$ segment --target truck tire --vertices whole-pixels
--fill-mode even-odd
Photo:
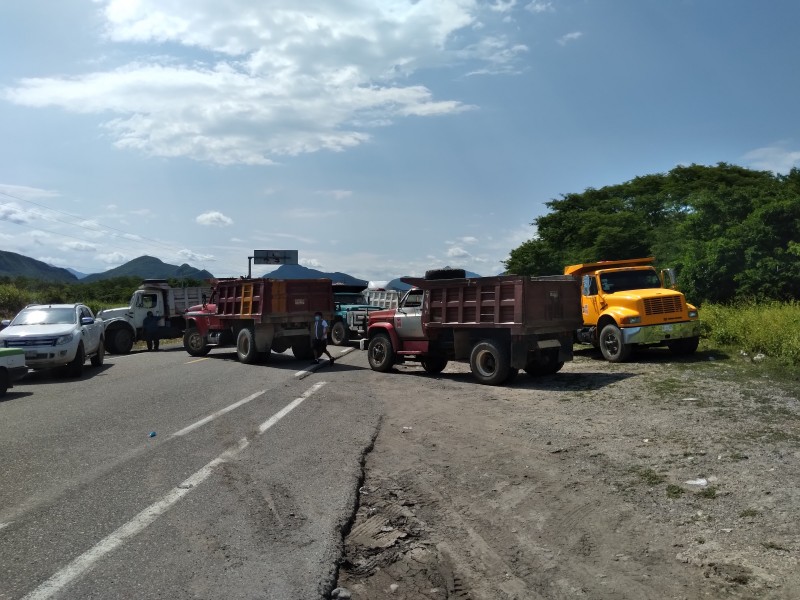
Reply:
[[[282,353],[289,349],[290,345],[286,338],[280,337],[282,338],[277,338],[273,339],[271,348],[271,352]]]
[[[310,338],[306,336],[302,336],[301,338],[297,338],[292,343],[292,351],[295,357],[299,360],[309,360],[314,357],[314,353],[311,344]]]
[[[373,370],[381,372],[387,372],[393,367],[395,360],[395,356],[391,341],[388,334],[384,333],[377,333],[370,339],[367,350],[368,354],[368,362]]]
[[[624,339],[621,330],[614,324],[608,324],[602,328],[600,335],[600,350],[605,359],[612,363],[623,362],[629,358],[632,350],[632,346],[624,343]]]
[[[256,348],[255,339],[255,334],[252,328],[246,327],[239,331],[237,338],[237,342],[236,346],[237,350],[237,357],[239,361],[245,364],[252,364],[258,361],[259,354]]]
[[[185,350],[192,356],[199,357],[207,355],[211,349],[204,338],[195,327],[190,327],[184,332],[183,341]]]
[[[112,334],[112,339],[113,343],[111,345],[115,354],[129,354],[132,348],[134,341],[132,332],[126,328],[118,328]]]
[[[679,339],[668,342],[668,349],[674,354],[679,356],[692,354],[697,350],[699,343],[699,337],[691,337],[687,338]]]
[[[10,386],[10,379],[8,373],[5,368],[0,368],[0,397],[5,395]]]
[[[480,383],[487,385],[498,385],[506,381],[511,368],[508,350],[493,340],[484,340],[474,346],[470,354],[470,366],[473,374]]]
[[[434,269],[426,271],[424,279],[429,280],[437,280],[445,279],[466,278],[466,271],[462,269],[443,268],[445,269]]]
[[[424,359],[421,362],[423,368],[427,373],[435,375],[441,373],[448,364],[448,360],[442,357],[434,356],[429,356]]]
[[[80,343],[74,358],[70,363],[65,366],[65,373],[68,377],[77,378],[82,375],[85,358],[85,352],[83,343]]]
[[[336,321],[332,327],[330,335],[332,344],[338,346],[346,345],[349,340],[349,330],[343,321]]]
[[[101,338],[98,345],[97,352],[92,356],[91,361],[92,366],[96,367],[100,367],[104,364],[105,349],[104,340]]]
[[[554,374],[561,370],[564,364],[564,361],[558,361],[558,355],[557,351],[550,351],[542,354],[538,359],[531,360],[525,367],[526,373],[531,376],[541,376]]]

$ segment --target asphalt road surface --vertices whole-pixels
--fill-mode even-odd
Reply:
[[[288,354],[274,355],[268,365],[238,364],[232,351],[215,349],[208,357],[196,358],[177,347],[108,358],[100,369],[87,365],[83,377],[74,380],[47,373],[31,373],[0,400],[0,599],[140,598],[320,598],[335,586],[336,562],[341,553],[342,532],[353,518],[364,458],[378,431],[382,402],[369,394],[368,368],[357,352],[315,367]]]

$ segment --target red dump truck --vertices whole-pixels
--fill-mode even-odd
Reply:
[[[184,347],[191,356],[205,356],[213,347],[236,346],[238,360],[246,364],[268,360],[271,352],[283,352],[290,348],[297,359],[311,359],[313,354],[310,342],[310,334],[315,312],[320,311],[326,320],[331,321],[333,310],[332,282],[328,279],[309,279],[281,280],[261,278],[219,279],[214,286],[210,298],[204,304],[191,307],[185,314],[187,326],[184,336]]]
[[[534,277],[516,276],[498,276],[475,278],[432,279],[402,278],[414,287],[405,296],[397,308],[370,312],[367,349],[369,364],[373,370],[386,372],[397,362],[418,361],[428,373],[440,373],[450,361],[468,361],[474,376],[482,384],[497,385],[511,381],[522,368],[530,375],[554,374],[572,357],[573,331],[582,324],[579,286],[573,278],[565,276]]]

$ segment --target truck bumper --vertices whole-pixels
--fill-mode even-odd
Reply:
[[[701,322],[697,320],[693,321],[648,326],[638,327],[630,327],[622,329],[622,332],[625,344],[664,344],[671,340],[695,337],[699,337],[701,330]]]

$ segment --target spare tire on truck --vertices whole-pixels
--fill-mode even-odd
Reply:
[[[466,277],[466,272],[464,269],[444,268],[442,269],[435,269],[426,271],[424,279],[429,280],[453,279]]]

